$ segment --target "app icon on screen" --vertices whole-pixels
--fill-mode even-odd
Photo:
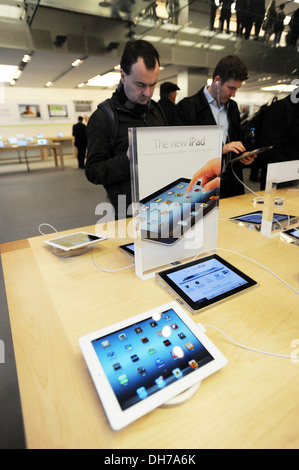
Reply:
[[[177,369],[172,370],[173,375],[178,379],[182,377],[183,375],[180,369],[179,368],[175,368]]]
[[[145,387],[141,386],[143,387],[138,388],[136,391],[136,392],[140,399],[143,399],[147,397],[148,395],[148,393]]]
[[[125,375],[127,374],[124,374],[118,377],[119,382],[121,385],[125,385],[127,384],[129,380],[127,376]]]
[[[138,362],[139,360],[139,359],[138,355],[135,354],[131,356],[131,360],[134,362]]]
[[[166,384],[165,379],[164,381],[163,376],[161,376],[156,379],[155,380],[156,383],[159,388],[164,388]]]

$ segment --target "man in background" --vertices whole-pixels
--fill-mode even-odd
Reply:
[[[166,119],[168,125],[170,126],[178,124],[178,120],[175,101],[176,101],[177,91],[180,90],[178,86],[171,82],[165,82],[160,85],[160,99],[158,103],[162,108],[164,112]]]
[[[72,135],[75,137],[74,143],[77,149],[77,152],[78,166],[80,169],[84,169],[84,165],[86,153],[87,141],[86,130],[86,126],[83,122],[83,117],[79,115],[77,124],[73,125]]]
[[[246,153],[242,160],[231,164],[231,160],[246,150],[242,142],[242,132],[240,122],[240,115],[237,103],[231,99],[235,96],[237,91],[248,77],[247,67],[243,63],[237,56],[230,55],[221,59],[214,69],[212,82],[210,86],[205,86],[198,91],[195,95],[185,98],[178,103],[177,108],[178,115],[183,125],[219,125],[223,126],[222,168],[220,190],[220,198],[227,197],[243,194],[244,190],[242,173],[243,165],[248,165],[253,162],[254,157],[246,157]]]
[[[273,146],[272,149],[260,155],[259,162],[261,168],[260,189],[264,190],[266,185],[267,169],[269,163],[275,163],[287,161],[298,160],[299,156],[298,150],[299,148],[299,87],[288,96],[275,102],[269,106],[265,112],[265,115],[262,121],[262,126],[260,130],[261,140],[261,146]],[[294,180],[298,179],[298,175],[294,175]]]

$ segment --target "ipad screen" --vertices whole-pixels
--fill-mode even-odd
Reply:
[[[290,240],[295,242],[299,242],[299,227],[294,227],[294,228],[287,230],[281,233],[281,235],[282,237]]]
[[[102,337],[93,340],[92,344],[122,410],[127,409],[173,383],[197,370],[214,359],[212,356],[172,308],[160,314],[157,318],[153,316]]]
[[[182,178],[172,183],[144,199],[140,201],[141,205],[140,210],[140,227],[143,238],[158,239],[175,239],[180,237],[215,206],[218,197],[216,189],[208,192],[203,192],[199,184],[195,185],[191,193],[186,198],[186,193],[190,180]]]
[[[192,310],[197,311],[244,290],[257,284],[256,282],[223,259],[216,255],[212,255],[207,257],[184,264],[157,274],[172,288],[179,297],[185,301]]]
[[[295,228],[290,230],[289,229],[288,233],[290,236],[297,240],[299,240],[299,228]]]
[[[256,211],[258,212],[254,212],[234,217],[230,220],[236,220],[254,224],[261,224],[262,220],[262,211]],[[288,216],[285,214],[274,213],[273,216],[273,223],[277,222],[281,222],[288,219]]]

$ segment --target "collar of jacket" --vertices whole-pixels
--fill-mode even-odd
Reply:
[[[119,84],[116,90],[113,94],[113,98],[116,99],[119,104],[127,110],[131,112],[136,116],[141,118],[145,118],[149,109],[150,109],[151,105],[151,100],[148,104],[144,105],[134,103],[128,99],[124,91],[124,89],[123,85],[120,81]]]

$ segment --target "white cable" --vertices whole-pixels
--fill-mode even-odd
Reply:
[[[114,272],[119,271],[130,268],[131,267],[135,265],[135,263],[131,265],[121,268],[110,270],[106,270],[98,266],[98,265],[95,260],[94,255],[94,247],[92,247],[92,256],[93,262],[98,269],[103,272]],[[53,226],[47,223],[41,223],[38,227],[39,233],[42,235],[48,235],[41,231],[41,227],[44,225],[45,225],[51,228],[57,233],[59,233]],[[58,235],[61,236],[63,235]]]
[[[236,174],[234,170],[233,165],[234,161],[232,159],[231,164],[232,171],[236,179],[250,192],[256,196],[257,196],[258,199],[265,199],[255,192],[250,188],[242,181],[239,178]],[[290,219],[289,214],[284,210],[286,209],[281,208],[282,211],[287,215],[288,219],[288,223],[287,228],[289,227],[290,223]],[[275,219],[272,219],[277,223],[278,223],[281,229],[283,230],[283,228],[279,221]],[[279,198],[275,198],[275,200],[279,200],[280,201],[285,199],[283,198],[277,197]]]
[[[274,273],[269,269],[260,263],[246,256],[229,249],[219,248],[217,246],[216,250],[225,251],[233,253],[255,263],[267,271],[283,283],[288,287],[293,290],[296,294],[299,294],[299,291],[297,290],[282,279],[277,275]]]
[[[234,175],[237,180],[250,192],[254,194],[258,197],[260,197],[260,195],[256,193],[250,188],[242,181],[239,178],[236,174],[234,170],[233,165],[234,161],[232,159],[231,161],[231,168]]]
[[[53,226],[47,223],[42,223],[38,226],[38,230],[41,235],[48,235],[44,233],[43,233],[40,228],[44,225],[45,225],[51,228],[57,233],[59,233]]]
[[[98,265],[95,260],[94,255],[94,246],[92,249],[92,258],[93,262],[97,268],[98,269],[103,272],[115,272],[127,269],[134,266],[136,264],[134,263],[128,266],[126,266],[122,268],[115,269],[109,270],[104,269],[99,266]]]
[[[262,354],[273,356],[277,357],[290,359],[294,360],[295,359],[299,359],[295,356],[291,356],[268,352],[245,346],[239,343],[233,339],[228,335],[224,332],[218,328],[214,326],[210,325],[205,325],[202,327],[207,328],[212,328],[216,330],[225,336],[233,343],[239,347],[250,351]]]

